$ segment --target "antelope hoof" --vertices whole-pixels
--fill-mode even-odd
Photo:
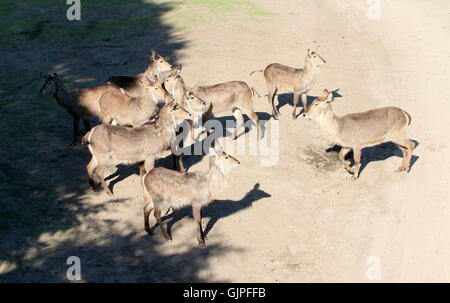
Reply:
[[[353,174],[354,174],[354,168],[349,167],[344,165],[344,168],[348,173]]]
[[[171,237],[167,237],[169,238],[165,238],[167,242],[172,242],[173,241]]]
[[[105,191],[109,196],[113,196],[113,194],[110,189],[106,189]]]
[[[351,177],[351,181],[356,181],[358,178],[358,176],[354,175]]]
[[[202,240],[197,241],[199,242],[199,246],[204,247],[206,246],[205,242],[206,241]]]
[[[407,171],[408,169],[408,171],[410,170],[406,167],[404,167],[400,166],[395,172],[400,172]]]

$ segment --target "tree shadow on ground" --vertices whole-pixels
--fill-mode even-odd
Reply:
[[[82,21],[70,22],[65,19],[66,2],[48,4],[25,0],[26,5],[1,18],[0,25],[8,30],[6,36],[1,37],[5,54],[0,65],[0,78],[2,102],[0,106],[0,128],[4,136],[0,143],[0,209],[0,282],[65,282],[68,256],[78,256],[82,261],[82,281],[103,282],[192,282],[217,281],[214,277],[198,274],[204,270],[205,259],[223,254],[233,249],[226,246],[210,246],[201,250],[195,246],[182,253],[161,254],[161,246],[166,244],[144,236],[143,227],[131,225],[128,221],[108,218],[118,212],[110,209],[113,203],[130,204],[130,199],[106,199],[100,203],[92,203],[85,167],[90,157],[84,146],[70,147],[72,128],[71,117],[49,96],[41,96],[38,92],[42,84],[38,74],[42,71],[59,73],[67,88],[100,85],[111,75],[132,75],[143,71],[148,63],[148,52],[153,48],[176,64],[177,51],[185,47],[187,42],[173,36],[171,27],[164,22],[163,14],[171,10],[171,4],[134,0],[125,2],[116,0],[108,1],[83,1]],[[9,26],[25,16],[34,16],[21,23],[24,30]],[[108,219],[98,219],[103,212]]]

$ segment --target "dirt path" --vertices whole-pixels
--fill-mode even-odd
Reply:
[[[66,259],[73,254],[81,258],[83,281],[209,281],[254,282],[369,281],[367,271],[379,264],[381,281],[450,281],[449,196],[450,166],[443,156],[449,153],[449,139],[444,117],[450,113],[447,103],[450,56],[448,1],[429,3],[418,1],[381,1],[381,20],[368,20],[366,3],[346,5],[331,1],[309,2],[302,7],[295,1],[254,1],[262,11],[274,12],[268,18],[257,20],[224,16],[182,31],[171,32],[171,37],[184,45],[172,53],[183,66],[183,75],[189,84],[206,84],[242,79],[266,94],[262,75],[249,76],[250,72],[274,62],[295,66],[303,65],[306,49],[321,44],[321,54],[328,60],[310,94],[316,96],[325,88],[338,90],[343,97],[336,99],[334,106],[338,113],[356,112],[388,105],[400,106],[413,116],[409,136],[420,144],[415,151],[415,162],[410,174],[393,173],[400,162],[401,151],[389,144],[364,151],[363,158],[367,163],[358,181],[353,183],[338,161],[336,153],[324,151],[333,144],[314,122],[291,119],[291,95],[280,96],[283,104],[279,126],[279,162],[274,166],[262,166],[256,156],[240,155],[241,167],[230,174],[227,187],[218,193],[216,202],[204,211],[204,226],[208,226],[207,248],[197,248],[190,210],[173,215],[173,242],[165,243],[158,229],[151,238],[143,232],[141,187],[135,169],[121,169],[121,180],[114,185],[115,198],[88,191],[83,167],[89,157],[83,148],[70,149],[68,156],[81,162],[61,177],[68,185],[54,190],[65,212],[55,228],[40,228],[34,233],[27,228],[6,234],[1,249],[8,252],[3,259],[3,280],[50,281],[65,281]],[[86,72],[92,65],[78,66],[79,74],[93,74],[98,79],[105,78],[115,67]],[[266,118],[271,109],[264,97],[254,103],[260,118]],[[120,60],[112,56],[93,56],[100,66]],[[68,158],[54,159],[54,170],[64,169]],[[64,142],[58,141],[46,148],[65,152]],[[192,170],[201,170],[206,166],[203,161],[192,166]],[[61,137],[68,136],[69,126],[56,133]],[[135,68],[140,61],[136,59],[129,63]],[[171,165],[167,157],[159,164]],[[54,218],[63,214],[56,209]],[[126,57],[127,49],[119,52]]]

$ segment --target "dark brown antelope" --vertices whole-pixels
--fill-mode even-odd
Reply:
[[[238,133],[244,122],[243,114],[245,114],[252,120],[256,127],[257,133],[257,138],[260,138],[260,130],[259,119],[253,109],[253,98],[256,92],[243,81],[233,81],[209,86],[196,86],[193,90],[197,96],[208,103],[209,107],[208,111],[203,114],[203,123],[214,117],[214,115],[228,111],[232,112],[237,122],[235,129],[233,131],[233,136],[234,140],[238,137]],[[184,82],[181,76],[180,77],[181,66],[180,66],[169,74],[164,81],[164,86],[169,93],[176,95],[181,94],[184,88]]]
[[[91,130],[91,118],[99,116],[99,101],[102,95],[108,92],[116,92],[120,93],[120,89],[118,87],[111,85],[106,85],[88,88],[76,89],[69,93],[65,88],[63,83],[59,76],[55,73],[52,75],[45,75],[41,72],[41,76],[46,79],[40,90],[40,93],[46,93],[53,96],[59,104],[67,110],[73,119],[73,144],[77,144],[80,118],[83,122],[87,131]]]
[[[223,180],[225,169],[238,166],[240,163],[237,159],[227,154],[221,149],[220,145],[216,143],[214,148],[210,148],[209,154],[210,158],[210,165],[208,171],[204,172],[191,172],[183,173],[163,168],[155,168],[146,173],[142,179],[144,190],[144,217],[145,229],[150,235],[149,216],[152,210],[165,239],[169,242],[173,240],[166,230],[161,221],[161,212],[167,209],[171,208],[175,210],[189,206],[191,206],[197,231],[197,238],[199,245],[205,245],[205,241],[201,221],[201,209],[212,202],[211,194],[213,183],[217,181],[222,182]]]
[[[366,147],[374,146],[386,142],[393,142],[397,144],[403,153],[403,160],[401,165],[396,171],[409,171],[410,167],[410,163],[416,143],[406,138],[406,130],[411,122],[411,116],[405,111],[396,107],[387,107],[370,110],[365,112],[348,114],[343,116],[338,116],[334,113],[330,103],[333,98],[333,94],[325,89],[320,97],[314,100],[311,105],[303,116],[308,119],[312,119],[318,122],[323,129],[331,135],[338,145],[342,147],[338,157],[343,163],[346,170],[353,175],[351,180],[356,180],[359,176],[361,160],[361,150]],[[355,165],[352,169],[345,157],[352,149]]]
[[[102,123],[134,127],[142,125],[147,122],[157,113],[158,105],[161,101],[165,103],[171,98],[159,83],[149,84],[145,82],[142,82],[140,96],[138,97],[131,97],[125,92],[118,90],[111,90],[102,95],[99,101],[99,118]]]
[[[83,137],[83,143],[87,144],[89,150],[92,156],[91,160],[87,166],[90,187],[94,189],[94,173],[98,178],[103,188],[107,194],[112,195],[112,193],[105,182],[103,174],[105,167],[111,165],[126,164],[130,165],[140,163],[140,175],[154,167],[154,163],[159,154],[169,149],[175,137],[177,126],[183,121],[190,118],[190,114],[187,110],[172,102],[162,107],[159,118],[154,122],[147,123],[140,127],[131,128],[106,124],[102,124],[95,127]]]
[[[293,102],[294,106],[292,114],[293,119],[297,118],[296,110],[300,97],[303,105],[303,110],[307,111],[307,94],[310,89],[313,82],[316,78],[320,70],[320,66],[326,62],[326,60],[318,54],[319,46],[315,52],[308,49],[305,61],[305,64],[303,68],[295,68],[277,63],[272,63],[262,70],[253,71],[250,75],[256,72],[264,72],[264,76],[268,91],[268,98],[269,102],[272,106],[272,115],[276,120],[280,114],[279,110],[274,104],[274,100],[276,95],[279,90],[285,91],[293,93]]]
[[[155,50],[151,50],[150,54],[151,62],[143,73],[141,73],[135,76],[113,76],[108,79],[106,83],[112,84],[121,87],[127,91],[130,95],[134,97],[138,97],[140,93],[139,86],[140,88],[140,82],[155,83],[157,82],[162,83],[164,82],[164,74],[170,71],[172,68],[171,64],[163,57],[158,54]]]

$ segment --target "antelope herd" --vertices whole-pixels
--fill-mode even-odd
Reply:
[[[80,119],[84,124],[86,131],[81,143],[86,144],[92,157],[86,167],[90,187],[95,190],[97,181],[108,195],[113,195],[104,178],[105,167],[121,164],[139,164],[140,175],[144,194],[144,217],[145,229],[150,235],[149,216],[152,212],[166,240],[172,240],[161,222],[161,211],[191,206],[197,230],[197,238],[200,245],[205,244],[201,221],[201,209],[212,202],[211,190],[215,183],[222,183],[225,170],[240,165],[239,160],[225,153],[221,145],[214,140],[209,148],[210,166],[206,172],[186,172],[181,156],[173,154],[175,169],[177,156],[180,171],[155,166],[155,161],[161,153],[171,149],[182,125],[193,135],[193,128],[221,113],[231,112],[237,121],[231,137],[236,140],[244,122],[243,113],[255,124],[258,140],[263,136],[259,119],[253,108],[253,99],[259,94],[244,81],[232,81],[213,85],[188,87],[181,75],[182,66],[174,67],[153,49],[150,54],[151,62],[143,73],[133,76],[112,76],[101,86],[79,89],[69,93],[57,73],[49,75],[40,74],[46,80],[39,91],[53,96],[73,117],[73,144],[77,144]],[[280,112],[274,103],[276,94],[282,91],[293,93],[293,119],[297,118],[296,108],[301,98],[303,109],[302,118],[315,120],[341,147],[339,158],[354,181],[359,177],[362,149],[390,141],[398,145],[403,154],[403,161],[397,171],[409,171],[412,154],[417,143],[406,138],[406,130],[411,122],[411,116],[405,111],[396,107],[387,107],[341,116],[336,115],[332,109],[333,93],[325,89],[320,97],[316,98],[308,108],[307,95],[326,60],[319,54],[317,48],[314,52],[308,49],[303,68],[296,68],[275,63],[270,64],[264,69],[251,72],[263,72],[274,119],[279,119]],[[355,166],[351,167],[345,155],[352,151]],[[95,116],[102,123],[91,129],[91,121]]]

